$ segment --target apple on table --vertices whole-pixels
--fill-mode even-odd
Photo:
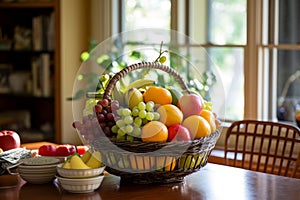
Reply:
[[[0,132],[0,148],[4,151],[5,151],[16,148],[20,148],[21,140],[20,142],[20,137],[18,133],[14,131],[10,130],[3,130],[1,131]]]

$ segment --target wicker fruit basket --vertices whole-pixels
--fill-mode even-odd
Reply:
[[[127,181],[142,184],[179,182],[183,180],[185,176],[198,171],[207,164],[209,156],[219,137],[220,133],[218,129],[207,136],[201,138],[188,141],[174,142],[144,142],[140,140],[135,140],[131,141],[125,140],[120,140],[115,137],[108,136],[99,124],[97,128],[87,129],[79,125],[75,126],[78,130],[84,141],[86,142],[96,150],[101,152],[102,160],[106,166],[106,171],[110,173],[121,177],[121,181]],[[177,82],[180,86],[182,91],[189,93],[189,89],[181,75],[171,68],[156,62],[143,62],[128,66],[113,76],[110,80],[104,92],[103,99],[108,99],[112,102],[112,92],[118,81],[127,74],[135,70],[142,69],[150,69],[163,71],[174,77]],[[88,123],[98,123],[96,116],[90,116],[87,120],[83,120],[81,124]],[[86,139],[88,135],[93,135],[92,139]]]

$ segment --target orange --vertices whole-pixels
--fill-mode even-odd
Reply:
[[[167,127],[171,126],[175,124],[181,124],[181,123],[183,119],[183,114],[181,110],[176,106],[171,104],[164,104],[166,105],[161,105],[157,110],[157,111],[160,115],[160,121],[166,125]]]
[[[214,116],[213,112],[210,111],[205,109],[202,109],[201,114],[200,112],[200,116],[201,116],[207,120],[210,125],[211,129],[211,132],[215,132],[216,130],[216,123],[215,114]]]
[[[132,169],[137,170],[135,169],[144,170],[150,170],[152,166],[155,162],[154,161],[154,157],[146,156],[138,156],[130,155],[130,160]]]
[[[172,171],[175,169],[177,163],[176,159],[172,157],[167,157],[161,156],[156,158],[156,168],[157,170]]]
[[[145,102],[152,101],[156,104],[163,105],[167,104],[171,104],[172,102],[172,97],[171,93],[168,89],[160,87],[154,86],[149,88],[144,92],[143,97]]]
[[[206,120],[206,119],[201,116],[197,115],[192,115],[183,120],[182,125],[189,129],[190,132],[195,139],[198,139],[207,136],[211,134],[211,130],[210,125]]]
[[[158,121],[150,121],[142,127],[142,131],[141,136],[143,142],[166,142],[168,137],[168,130],[167,128],[162,122]]]

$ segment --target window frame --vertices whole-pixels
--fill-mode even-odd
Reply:
[[[234,45],[230,44],[222,45],[217,45],[205,42],[204,30],[198,28],[194,25],[199,22],[199,17],[197,22],[193,16],[195,13],[195,3],[201,2],[200,8],[197,7],[198,11],[203,14],[201,18],[203,21],[200,23],[207,23],[205,16],[207,5],[207,1],[189,0],[171,0],[171,29],[181,32],[193,38],[197,41],[200,41],[198,45],[205,48],[219,47],[238,48],[244,48],[244,119],[249,119],[272,120],[277,121],[276,114],[277,96],[275,88],[276,88],[276,81],[271,81],[276,75],[276,70],[270,70],[270,62],[276,62],[276,60],[270,60],[266,63],[264,60],[266,49],[275,49],[300,50],[300,45],[268,44],[264,44],[263,41],[264,27],[266,22],[266,18],[272,15],[265,10],[266,6],[270,6],[267,8],[271,11],[273,6],[275,6],[276,0],[247,0],[247,40],[245,45]],[[111,35],[122,31],[122,21],[120,20],[122,17],[122,0],[111,0],[110,5],[112,11],[108,17],[110,22],[113,22],[110,26]],[[266,1],[272,2],[268,5],[267,5]]]

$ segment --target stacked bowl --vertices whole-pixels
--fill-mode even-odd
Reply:
[[[58,175],[56,177],[59,183],[63,189],[71,193],[87,193],[92,192],[100,187],[104,177],[103,172],[105,168],[105,166],[99,168],[81,169],[75,169],[63,168],[62,165],[64,164],[60,164],[58,165],[57,166],[57,171]]]
[[[35,184],[42,184],[47,183],[54,180],[57,172],[55,167],[59,164],[59,160],[55,158],[36,157],[38,158],[32,158],[24,159],[20,165],[18,167],[18,172],[21,177],[21,178],[30,183]]]

